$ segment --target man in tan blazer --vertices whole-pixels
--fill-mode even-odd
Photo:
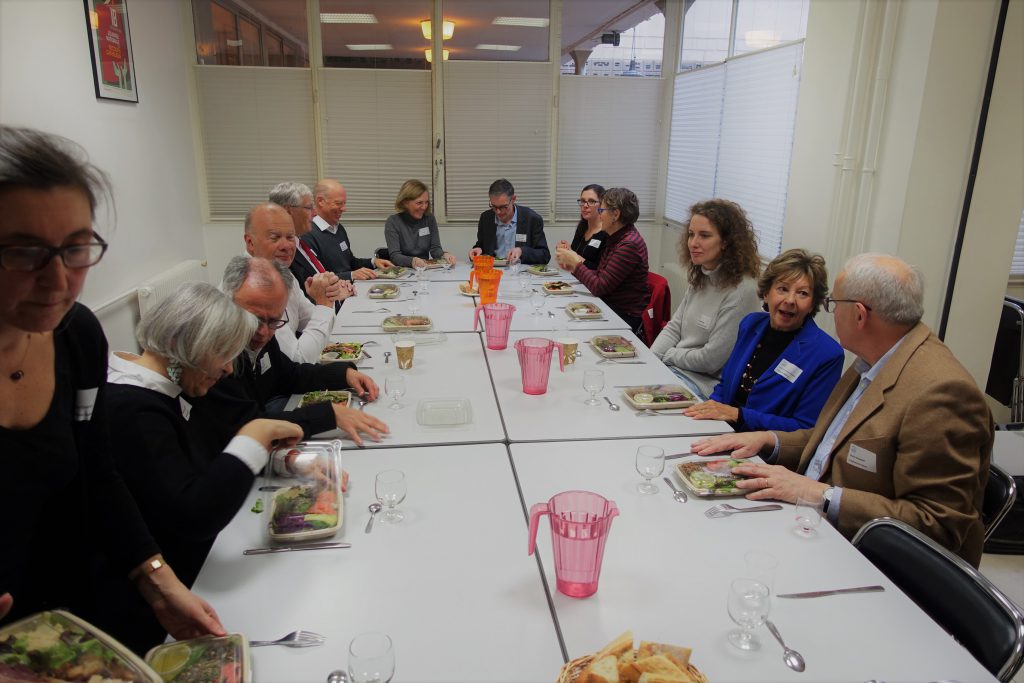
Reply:
[[[694,452],[706,455],[731,449],[735,458],[762,454],[770,464],[739,465],[734,471],[752,478],[739,482],[751,499],[777,499],[794,503],[797,496],[821,500],[828,519],[848,538],[870,519],[887,516],[903,520],[977,566],[982,555],[983,529],[980,514],[993,440],[993,421],[981,391],[952,353],[920,320],[923,313],[923,284],[919,271],[896,257],[865,253],[850,260],[836,280],[833,295],[826,300],[825,310],[833,312],[840,345],[859,357],[835,387],[813,428],[792,432],[756,432],[718,436],[693,443]]]

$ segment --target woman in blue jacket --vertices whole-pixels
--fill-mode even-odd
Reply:
[[[813,426],[825,402],[841,375],[844,357],[841,347],[834,339],[815,325],[812,319],[824,301],[828,291],[828,278],[824,258],[801,249],[790,249],[774,259],[758,279],[758,294],[764,301],[766,311],[748,314],[740,324],[736,344],[722,371],[722,378],[707,401],[684,410],[684,414],[695,419],[715,419],[729,421],[737,431],[769,430],[790,431]]]

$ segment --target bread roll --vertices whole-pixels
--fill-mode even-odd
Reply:
[[[633,665],[636,660],[634,651],[631,649],[620,656],[618,661],[619,677],[620,683],[637,683],[640,673]]]
[[[681,675],[684,672],[666,656],[667,655],[656,655],[637,659],[633,666],[641,673],[655,673],[673,676]]]
[[[619,683],[617,657],[609,655],[601,658],[596,658],[588,665],[577,679],[577,683]]]
[[[645,641],[641,641],[637,655],[638,659],[661,654],[665,655],[682,670],[686,670],[692,650],[688,648],[667,644],[657,643]]]
[[[627,630],[613,641],[606,646],[600,651],[594,655],[595,659],[599,659],[608,656],[613,656],[617,658],[627,652],[632,652],[633,648],[633,634],[631,630]]]

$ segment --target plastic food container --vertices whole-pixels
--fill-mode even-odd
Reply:
[[[623,388],[623,394],[627,401],[635,408],[642,410],[657,410],[689,407],[698,401],[689,389],[681,385],[643,385]]]
[[[352,396],[350,391],[344,390],[334,391],[324,390],[308,392],[303,394],[297,407],[299,408],[317,403],[327,402],[336,403],[340,403],[346,406],[350,405]]]
[[[194,639],[174,642],[155,647],[146,654],[146,663],[168,683],[252,683],[251,657],[248,643],[243,635],[235,633],[222,637],[206,636]]]
[[[327,442],[301,442],[292,447],[274,452],[270,469],[274,475],[264,499],[264,508],[269,514],[267,522],[269,542],[300,542],[333,537],[344,522],[344,499],[342,493],[342,481],[341,440]]]
[[[600,318],[604,315],[601,308],[595,304],[587,302],[580,303],[574,303],[567,305],[565,309],[568,315],[576,319],[581,319]]]
[[[101,630],[70,613],[58,610],[42,612],[0,628],[0,681],[38,682],[59,681],[105,681],[112,680],[135,683],[161,683],[162,679],[156,672],[124,646]]]
[[[619,335],[603,335],[594,337],[589,341],[597,353],[603,357],[608,358],[633,357],[636,355],[635,348],[629,340]]]
[[[320,358],[320,363],[330,363],[342,361],[354,362],[360,360],[364,357],[362,342],[334,342],[326,345],[322,350]]]
[[[394,315],[385,318],[382,322],[382,327],[385,332],[396,332],[405,330],[414,331],[425,331],[430,330],[432,326],[432,322],[429,317],[421,315]]]
[[[397,285],[389,284],[376,284],[369,288],[367,296],[371,299],[392,299],[397,297],[399,293],[399,288]]]
[[[464,398],[432,398],[419,401],[417,411],[417,420],[420,425],[429,426],[453,426],[467,424],[472,421],[472,410],[469,400]]]

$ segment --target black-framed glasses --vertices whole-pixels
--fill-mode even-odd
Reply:
[[[871,311],[871,307],[858,300],[850,299],[837,299],[830,297],[825,297],[823,304],[823,308],[826,313],[830,313],[834,311],[835,307],[834,304],[841,303],[860,303],[866,310]]]
[[[258,322],[267,326],[269,330],[277,330],[285,326],[289,321],[287,311],[285,311],[282,318],[276,319],[265,318],[257,316]]]
[[[595,206],[599,204],[599,200],[587,199],[578,199],[576,203],[580,206]]]
[[[492,203],[489,204],[489,208],[495,211],[502,211],[509,208],[512,204],[512,202],[501,205],[496,205]]]
[[[101,260],[109,245],[93,232],[93,241],[56,247],[36,245],[0,245],[0,268],[10,271],[31,272],[42,270],[50,263],[53,258],[59,256],[65,267],[72,269],[79,269],[93,266]]]
[[[606,207],[600,207],[596,210],[599,214],[603,214],[606,212],[612,211],[613,209]]]

